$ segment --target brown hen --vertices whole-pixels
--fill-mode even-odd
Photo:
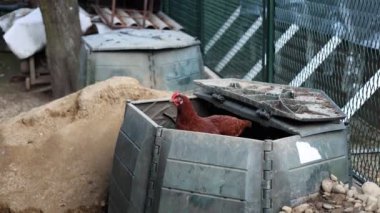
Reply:
[[[207,117],[202,117],[197,114],[194,109],[188,97],[182,94],[175,92],[172,96],[171,100],[177,108],[176,128],[182,130],[202,132],[208,133],[225,135],[232,136],[240,136],[245,129],[251,127],[252,125],[251,121],[245,120],[240,119],[232,116],[224,115],[214,115]]]

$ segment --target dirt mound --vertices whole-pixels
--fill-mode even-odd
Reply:
[[[44,212],[64,212],[70,209],[75,209],[81,206],[98,206],[105,202],[109,175],[112,163],[112,157],[117,136],[123,117],[126,99],[134,100],[158,98],[171,96],[168,92],[157,91],[142,87],[137,80],[126,77],[116,77],[106,81],[90,86],[76,93],[21,114],[0,124],[0,186],[0,201],[8,204],[11,209],[17,212],[30,207],[40,209]]]

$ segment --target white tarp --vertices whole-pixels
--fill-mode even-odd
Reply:
[[[0,17],[0,23],[5,23],[0,26],[5,33],[3,37],[5,41],[10,49],[19,59],[23,59],[27,58],[31,56],[35,53],[43,48],[46,44],[46,39],[45,30],[44,26],[41,12],[39,8],[33,10],[28,14],[22,17],[15,20],[15,16],[9,16],[11,19],[10,20],[2,17]],[[92,25],[90,17],[81,9],[79,14],[81,29],[83,33]],[[3,25],[6,26],[4,30]]]
[[[0,27],[3,31],[4,32],[8,31],[9,28],[13,25],[14,21],[30,13],[34,9],[26,8],[20,8],[22,9],[18,9],[12,12],[7,14],[0,17]]]

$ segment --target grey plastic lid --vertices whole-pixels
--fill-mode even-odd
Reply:
[[[272,115],[293,119],[299,121],[330,121],[345,118],[345,114],[341,110],[323,91],[314,89],[295,87],[284,85],[235,79],[229,78],[231,79],[219,79],[195,80],[194,82],[202,88],[205,92],[218,94],[229,98],[255,107],[261,109],[263,109]]]
[[[195,38],[181,31],[167,30],[138,29],[123,29],[121,30],[117,30],[102,34],[98,34],[86,36],[82,37],[83,42],[88,46],[91,51],[110,51],[133,50],[153,50],[173,48],[181,48],[189,46],[197,45],[201,42]]]

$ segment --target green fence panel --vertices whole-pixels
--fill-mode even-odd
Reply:
[[[380,1],[376,0],[259,0],[199,0],[195,1],[185,0],[164,0],[164,8],[168,14],[184,26],[186,32],[201,39],[205,64],[223,78],[231,77],[262,81],[267,80],[268,73],[264,73],[262,61],[266,46],[263,42],[267,36],[264,30],[268,27],[268,23],[263,20],[263,2],[275,1],[274,34],[275,55],[274,60],[265,63],[274,63],[274,69],[273,82],[320,89],[327,93],[348,116],[346,120],[350,125],[350,141],[354,176],[361,181],[371,180],[380,183],[380,119],[379,115],[380,97],[380,20],[378,16],[380,9]]]
[[[277,52],[275,59],[275,74],[274,79],[276,83],[315,88],[325,91],[343,110],[348,116],[351,131],[350,136],[351,150],[354,175],[361,181],[371,180],[380,183],[380,120],[379,115],[380,93],[378,89],[380,85],[380,53],[379,49],[380,39],[380,27],[377,14],[380,8],[380,1],[337,0],[321,1],[314,0],[304,1],[294,1],[276,0],[276,9],[275,25],[276,33],[276,42],[291,29],[295,31],[281,50]]]

